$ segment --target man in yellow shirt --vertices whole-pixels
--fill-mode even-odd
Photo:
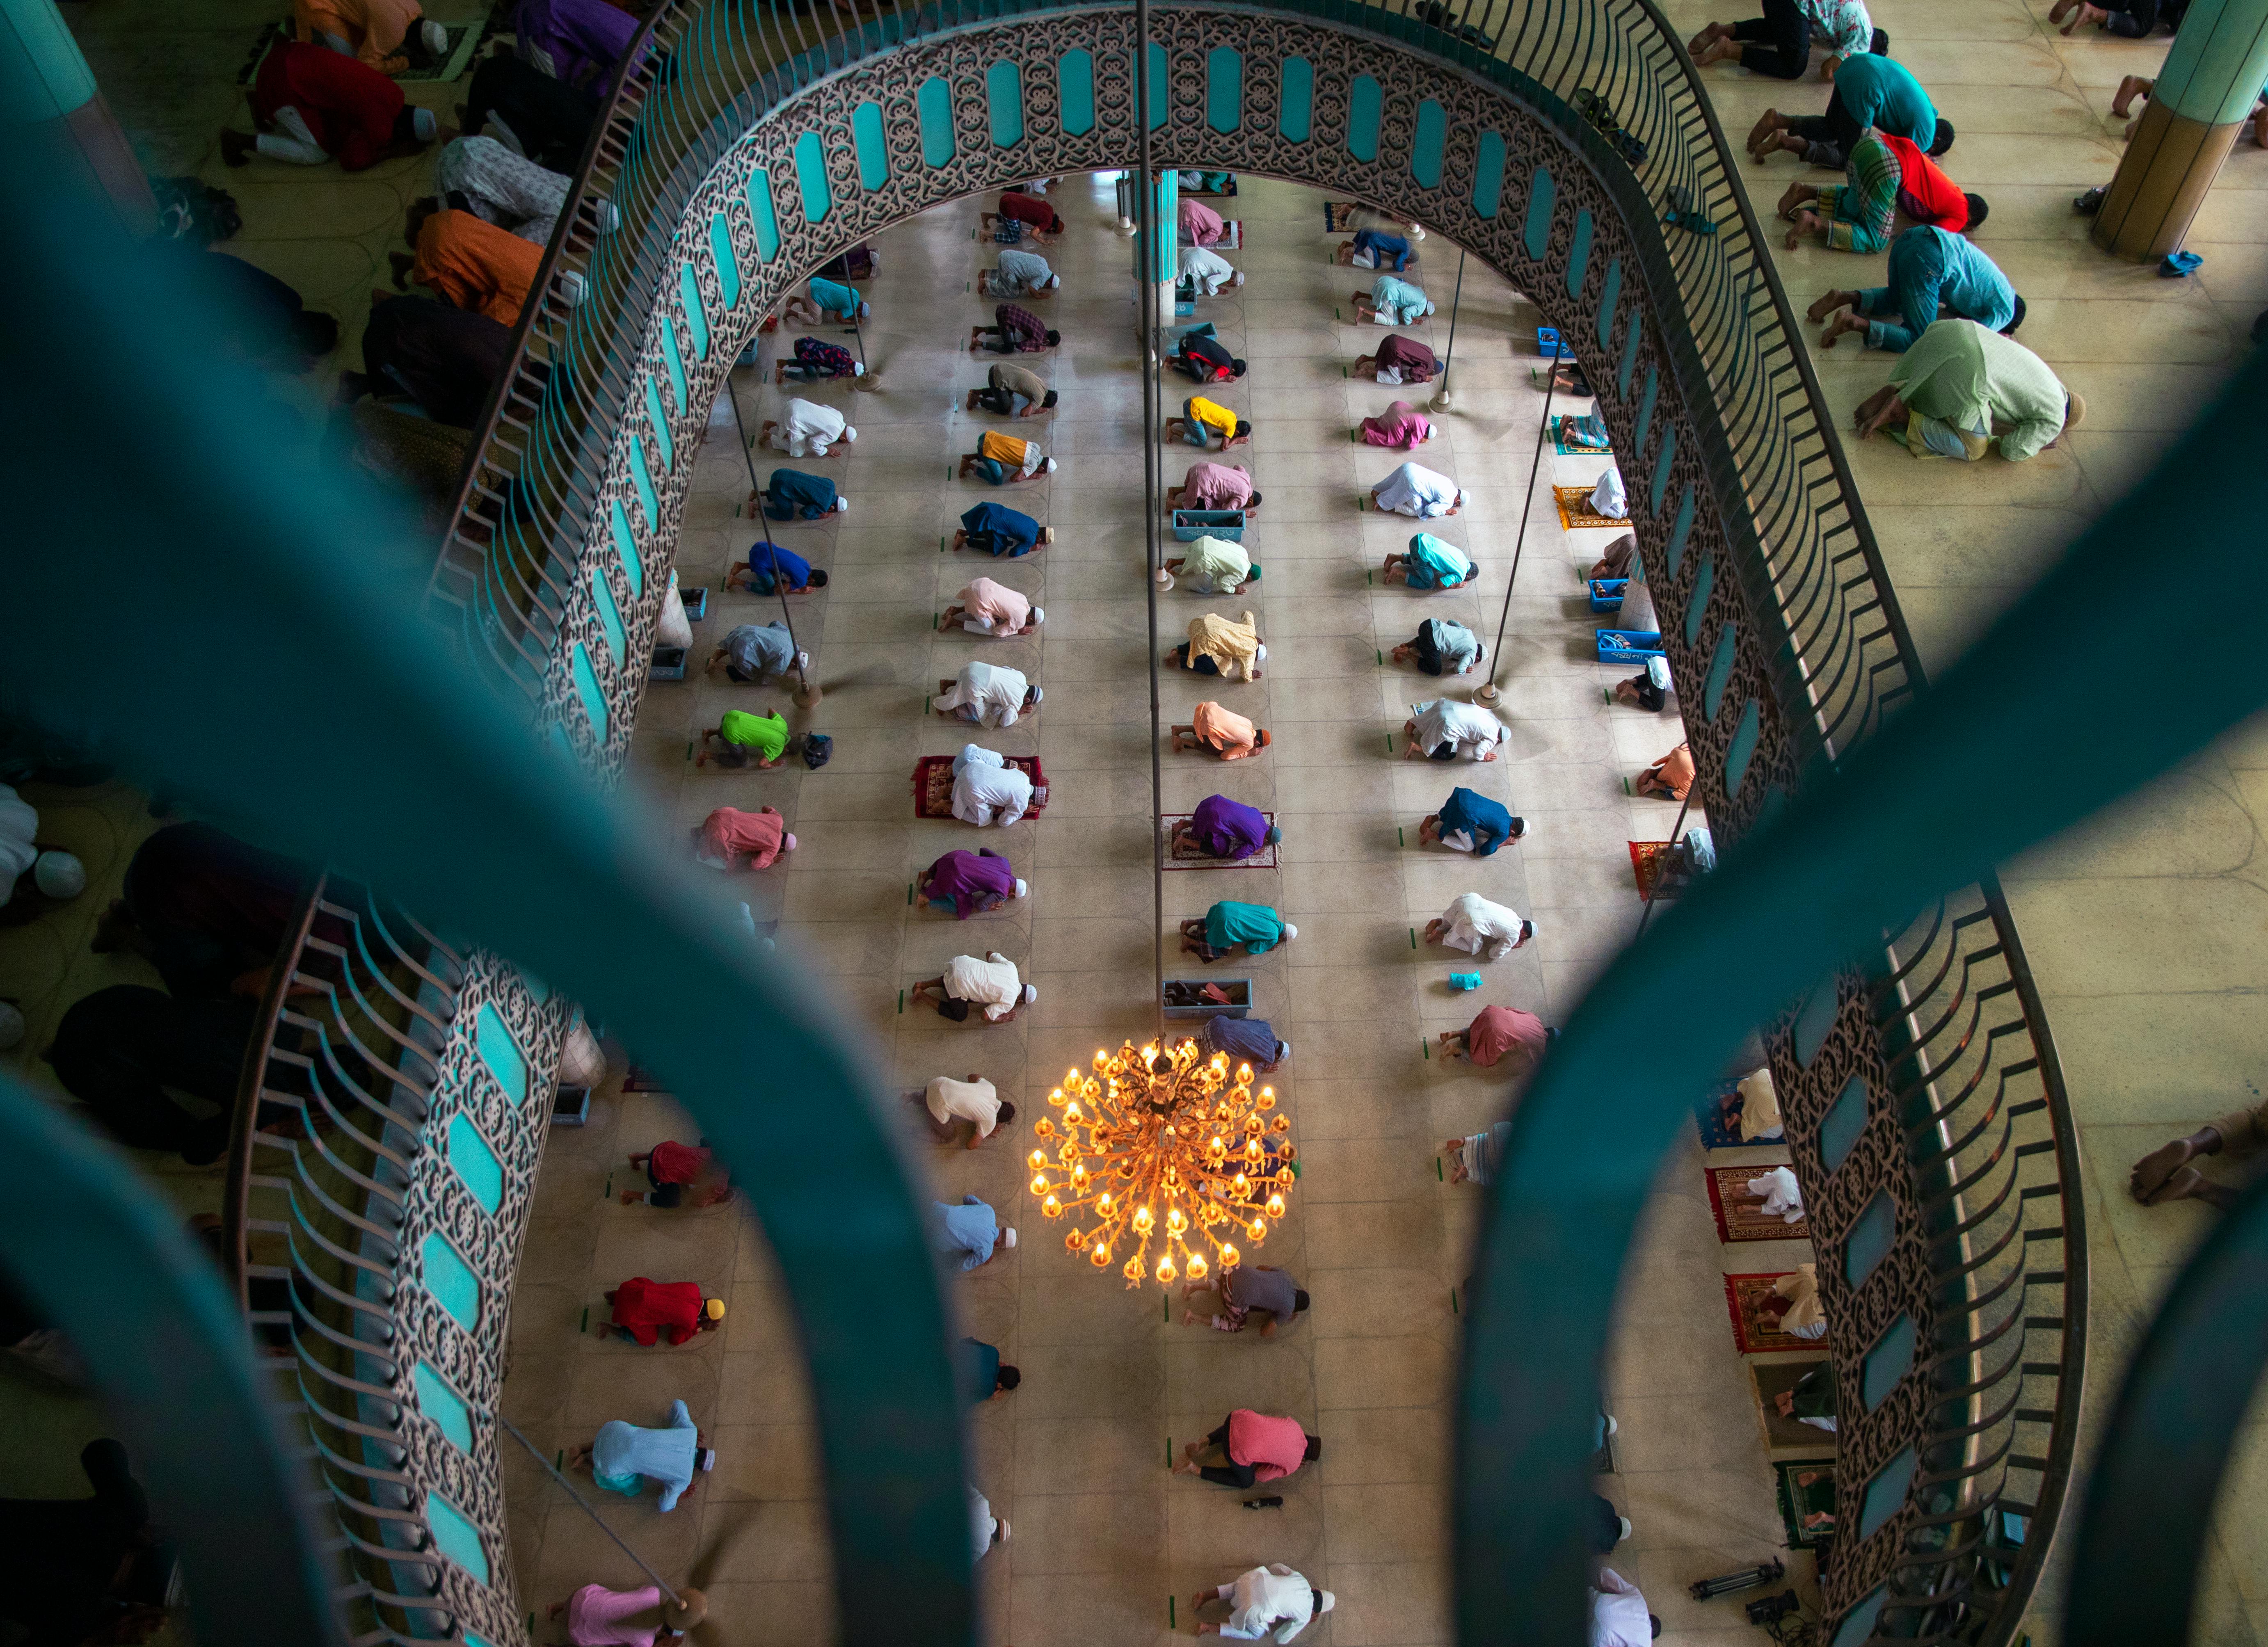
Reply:
[[[1057,470],[1057,461],[1046,456],[1039,444],[988,429],[981,435],[977,452],[961,456],[958,475],[963,479],[976,472],[996,485],[1027,481]]]
[[[1182,440],[1207,450],[1219,450],[1249,442],[1252,426],[1230,409],[1203,396],[1193,396],[1185,401],[1183,416],[1167,420],[1164,437],[1168,442]]]

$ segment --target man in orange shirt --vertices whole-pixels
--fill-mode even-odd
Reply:
[[[427,286],[457,307],[482,314],[509,327],[516,323],[541,270],[545,249],[465,211],[446,208],[430,197],[414,203],[409,214],[408,237],[416,254],[392,254],[396,288],[403,290],[409,280]]]

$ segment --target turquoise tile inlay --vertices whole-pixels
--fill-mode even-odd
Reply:
[[[1565,283],[1570,298],[1579,298],[1587,269],[1587,257],[1592,246],[1594,225],[1591,214],[1586,210],[1577,212]]]
[[[772,261],[779,253],[781,242],[769,169],[758,167],[752,170],[747,187],[747,201],[760,257],[766,263]]]
[[[1725,767],[1725,786],[1727,797],[1737,797],[1752,758],[1760,732],[1760,710],[1758,701],[1751,696],[1747,701],[1741,717],[1727,745]]]
[[[485,1586],[490,1582],[490,1566],[483,1544],[474,1523],[446,1497],[428,1489],[425,1507],[427,1522],[438,1553]]]
[[[705,361],[709,354],[710,335],[704,304],[692,265],[688,262],[681,262],[681,290],[686,320],[696,358]]]
[[[1233,133],[1240,128],[1241,120],[1242,60],[1241,53],[1230,47],[1215,48],[1207,56],[1206,122],[1213,130],[1225,134]]]
[[[1057,65],[1059,107],[1062,129],[1065,135],[1081,136],[1094,129],[1096,116],[1094,90],[1094,66],[1092,55],[1081,48],[1064,52]]]
[[[1910,1315],[1901,1314],[1862,1359],[1861,1398],[1867,1409],[1871,1412],[1888,1398],[1911,1369],[1917,1342],[1916,1329]]]
[[[611,504],[610,522],[614,543],[623,569],[630,592],[634,599],[642,596],[644,577],[642,561],[637,550],[627,514],[618,497]]]
[[[1838,1169],[1863,1133],[1867,1119],[1866,1085],[1862,1077],[1853,1076],[1833,1102],[1821,1121],[1817,1136],[1822,1163],[1830,1173]]]
[[[986,71],[986,88],[991,139],[997,148],[1012,147],[1021,141],[1024,134],[1024,119],[1020,68],[1014,62],[1005,60],[993,63]]]
[[[662,405],[659,388],[654,379],[650,374],[644,380],[644,399],[650,425],[656,440],[665,471],[674,467],[674,441],[669,430],[669,421]]]
[[[1808,995],[1800,1009],[1793,1031],[1793,1049],[1799,1065],[1806,1068],[1816,1057],[1840,1011],[1839,993],[1831,977]]]
[[[443,1235],[429,1232],[419,1248],[424,1288],[468,1333],[475,1330],[480,1314],[480,1285],[476,1275]]]
[[[1666,427],[1664,438],[1656,455],[1650,486],[1650,512],[1657,517],[1660,511],[1676,450],[1677,439],[1675,427],[1672,424]]]
[[[572,761],[575,758],[574,752],[561,724],[556,720],[549,724],[548,732],[549,741],[561,758]]]
[[[1524,244],[1530,261],[1541,261],[1548,251],[1550,232],[1556,201],[1556,184],[1548,168],[1538,166],[1534,173],[1524,228]]]
[[[1657,408],[1659,387],[1659,373],[1657,369],[1650,367],[1641,396],[1639,414],[1636,425],[1633,450],[1634,454],[1642,454],[1648,443],[1652,422]]]
[[[1495,219],[1500,209],[1506,160],[1506,143],[1501,134],[1492,129],[1483,131],[1477,148],[1471,202],[1476,214],[1484,219]]]
[[[549,985],[545,982],[523,969],[516,969],[523,986],[535,1004],[540,1006],[549,1002],[551,991]]]
[[[806,131],[799,136],[792,152],[803,211],[806,221],[814,224],[823,222],[832,206],[826,171],[822,142],[816,132]]]
[[[1447,122],[1446,112],[1438,102],[1429,99],[1420,101],[1418,111],[1410,163],[1411,176],[1422,186],[1428,188],[1438,187],[1441,181],[1446,145]]]
[[[1594,328],[1599,347],[1602,351],[1609,346],[1613,320],[1618,301],[1622,274],[1620,259],[1610,260],[1603,283]]]
[[[648,532],[659,530],[659,505],[644,442],[634,434],[629,444],[630,460],[630,471],[634,489],[637,495]]]
[[[1886,1524],[1907,1498],[1917,1463],[1917,1454],[1910,1445],[1882,1467],[1867,1483],[1862,1497],[1857,1535],[1859,1540],[1867,1539]]]
[[[1629,397],[1640,342],[1642,326],[1639,317],[1634,314],[1625,332],[1624,349],[1618,372],[1618,394],[1625,400]]]
[[[524,1103],[528,1096],[528,1070],[526,1058],[511,1030],[493,1004],[483,1004],[475,1018],[475,1048],[478,1056],[513,1104]]]
[[[1728,620],[1724,626],[1715,648],[1705,684],[1703,705],[1705,718],[1713,722],[1717,717],[1735,658],[1737,621]]]
[[[1289,142],[1306,143],[1311,137],[1314,73],[1310,61],[1292,55],[1285,58],[1279,69],[1279,135]]]
[[[1367,163],[1374,161],[1378,154],[1382,111],[1382,90],[1375,77],[1364,73],[1354,77],[1350,92],[1346,147],[1357,160]]]
[[[594,608],[599,617],[615,667],[619,670],[625,663],[627,652],[626,631],[609,584],[600,566],[594,562],[588,570],[588,580],[592,590]]]
[[[454,1447],[469,1455],[473,1445],[473,1431],[468,1406],[428,1363],[421,1360],[412,1366],[413,1383],[420,1412],[438,1427]]]
[[[737,307],[740,296],[742,285],[727,220],[723,213],[716,213],[711,216],[710,236],[711,249],[725,300],[728,307]]]
[[[942,77],[932,77],[918,88],[916,99],[924,165],[934,169],[953,162],[957,153],[950,86]]]
[[[1858,1647],[1874,1636],[1876,1621],[1887,1598],[1887,1585],[1878,1587],[1846,1614],[1833,1633],[1829,1647]]]
[[[1152,42],[1149,51],[1149,78],[1150,105],[1147,123],[1153,131],[1163,127],[1168,118],[1168,63],[1166,50],[1162,45]]]
[[[1697,512],[1697,504],[1694,488],[1689,483],[1683,492],[1679,509],[1668,544],[1666,561],[1668,577],[1673,579],[1677,576],[1683,556]]]
[[[578,640],[572,648],[570,657],[572,680],[596,739],[602,746],[608,739],[609,726],[608,709],[585,644]]]
[[[1892,1250],[1896,1237],[1896,1210],[1887,1191],[1878,1192],[1855,1220],[1846,1239],[1844,1266],[1846,1281],[1854,1290],[1859,1287]]]
[[[446,1135],[446,1153],[448,1165],[484,1210],[493,1215],[500,1205],[504,1182],[504,1170],[497,1157],[469,1118],[460,1113],[452,1118]]]
[[[878,102],[869,101],[858,105],[853,111],[851,123],[854,153],[858,168],[861,187],[870,192],[882,188],[890,179],[889,164],[882,107]]]
[[[1684,618],[1684,638],[1688,647],[1696,644],[1713,588],[1713,555],[1705,559],[1690,597]]]
[[[681,415],[688,408],[689,398],[682,354],[674,327],[663,326],[659,335],[664,363],[668,371],[673,394],[672,406]]]

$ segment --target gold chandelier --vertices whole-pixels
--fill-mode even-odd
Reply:
[[[1130,1246],[1121,1269],[1130,1290],[1150,1276],[1168,1286],[1184,1275],[1194,1282],[1241,1261],[1236,1239],[1260,1246],[1272,1221],[1281,1221],[1295,1174],[1296,1147],[1287,1138],[1290,1124],[1270,1086],[1253,1090],[1254,1070],[1246,1062],[1231,1073],[1226,1054],[1205,1058],[1195,1040],[1185,1039],[1172,1047],[1123,1045],[1115,1055],[1098,1048],[1087,1074],[1073,1068],[1048,1099],[1062,1118],[1039,1117],[1034,1132],[1048,1146],[1029,1152],[1030,1189],[1046,1218],[1094,1217],[1092,1230],[1075,1223],[1064,1239],[1069,1253],[1084,1253],[1096,1269],[1110,1268],[1120,1251]],[[1153,1236],[1161,1246],[1153,1266],[1147,1254]]]

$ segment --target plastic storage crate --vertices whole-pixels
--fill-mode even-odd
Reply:
[[[1229,541],[1241,541],[1246,528],[1246,512],[1241,510],[1203,510],[1176,509],[1172,513],[1172,532],[1177,540],[1191,543],[1200,537],[1211,536]]]

